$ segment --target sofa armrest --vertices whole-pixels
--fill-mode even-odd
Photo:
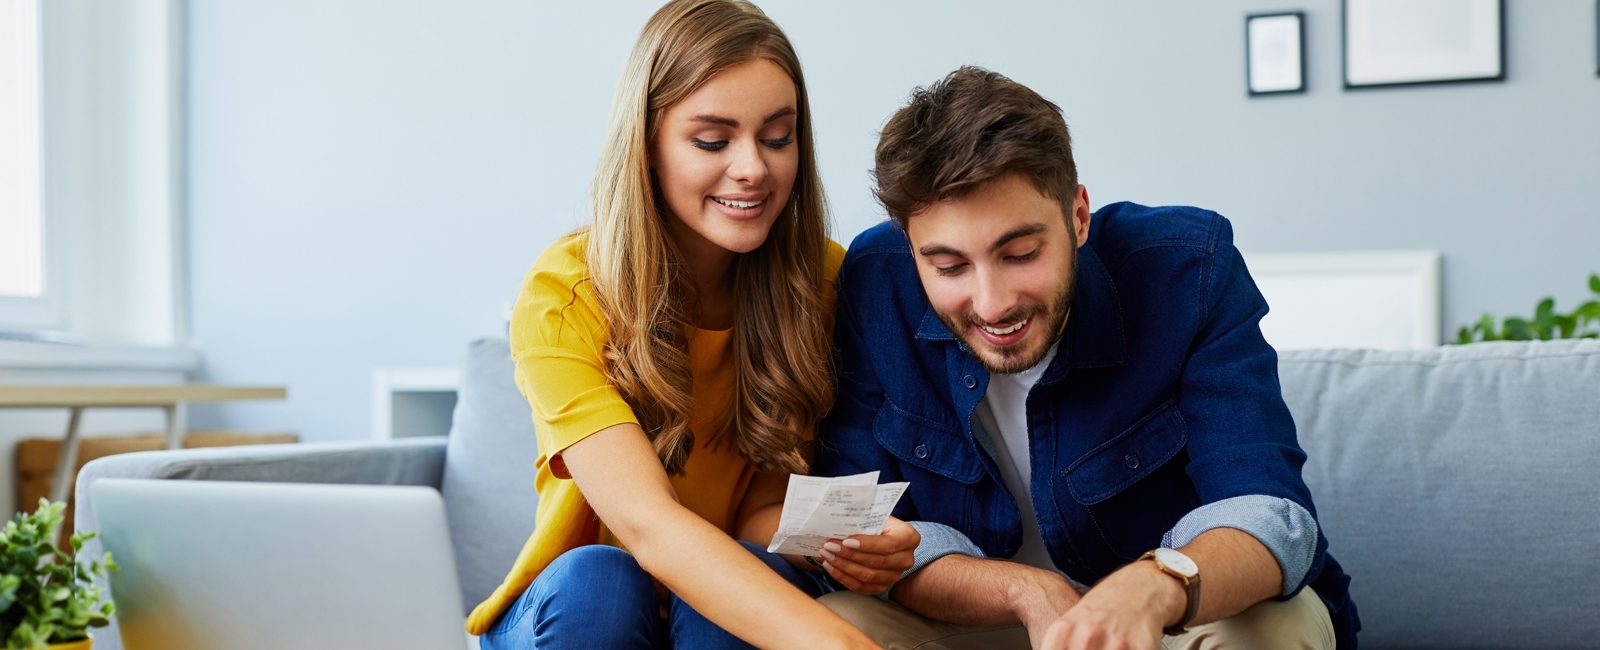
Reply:
[[[343,483],[440,487],[442,478],[446,443],[445,437],[429,437],[394,441],[374,442],[309,443],[223,447],[143,452],[102,457],[87,464],[79,471],[76,482],[74,526],[75,530],[93,530],[96,526],[88,486],[99,478],[135,478],[316,483]]]

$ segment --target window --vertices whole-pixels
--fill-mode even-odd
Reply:
[[[43,298],[46,290],[43,219],[41,214],[40,139],[39,21],[37,0],[8,0],[0,3],[0,299],[10,303],[11,309],[0,312],[0,320],[19,320],[14,316],[26,303]]]
[[[0,0],[0,372],[8,368],[77,368],[102,363],[122,364],[119,350],[147,350],[188,363],[181,254],[182,84],[182,0],[71,2],[44,0]]]

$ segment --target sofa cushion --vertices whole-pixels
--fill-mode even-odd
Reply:
[[[538,498],[534,484],[537,449],[530,407],[515,386],[513,364],[506,339],[488,338],[472,341],[462,366],[457,401],[447,447],[441,491],[445,500],[465,606],[470,609],[492,592],[509,570],[520,548],[533,529]]]
[[[1362,644],[1368,647],[1504,648],[1591,647],[1600,637],[1600,552],[1600,392],[1600,342],[1588,340],[1522,343],[1487,343],[1409,351],[1329,350],[1284,352],[1280,359],[1281,384],[1309,459],[1304,471],[1332,552],[1352,578],[1352,593],[1363,623]]]

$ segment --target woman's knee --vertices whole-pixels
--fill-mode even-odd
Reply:
[[[614,547],[591,545],[570,550],[553,560],[485,637],[485,647],[514,647],[501,641],[545,639],[586,639],[591,642],[603,641],[626,648],[632,640],[651,637],[658,612],[657,595],[654,582],[631,555]],[[599,639],[595,635],[621,634],[618,639]]]
[[[538,591],[541,600],[548,602],[568,602],[585,607],[588,603],[613,604],[618,608],[639,607],[655,611],[657,594],[653,579],[638,563],[632,555],[618,548],[600,545],[590,545],[572,549],[559,556],[543,571],[530,589]]]
[[[651,585],[651,579],[630,553],[616,547],[601,545],[587,545],[571,549],[560,555],[541,572],[540,579],[548,578],[561,582],[587,582],[599,577],[627,582],[637,582]]]

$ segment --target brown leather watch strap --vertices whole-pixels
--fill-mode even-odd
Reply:
[[[1184,613],[1178,622],[1163,629],[1163,635],[1176,635],[1184,633],[1188,624],[1193,620],[1198,611],[1200,596],[1200,584],[1201,580],[1199,575],[1187,576],[1171,569],[1157,558],[1155,551],[1148,551],[1139,560],[1149,560],[1155,563],[1159,570],[1179,581],[1183,586],[1186,598],[1186,604]]]
[[[1183,580],[1187,601],[1186,607],[1182,617],[1177,623],[1164,629],[1162,634],[1169,635],[1176,635],[1184,633],[1188,624],[1193,620],[1198,611],[1199,599],[1200,580],[1198,576],[1191,578],[1185,578],[1174,575],[1173,577]]]

